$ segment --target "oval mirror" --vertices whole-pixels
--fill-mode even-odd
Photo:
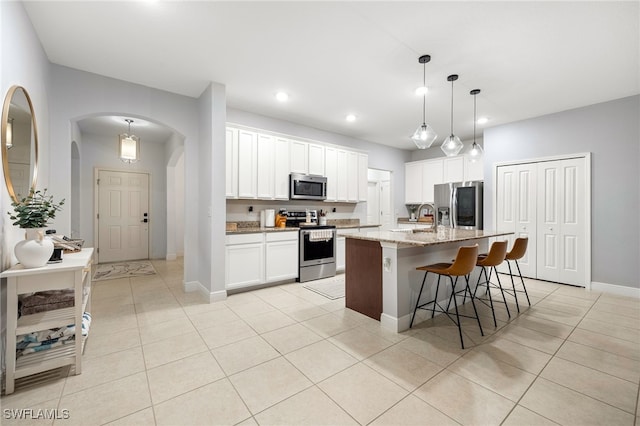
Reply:
[[[1,148],[3,164],[3,171],[8,192],[14,201],[18,201],[27,196],[31,190],[35,190],[37,178],[38,146],[37,128],[33,106],[28,92],[22,86],[11,86],[5,98],[2,112],[1,133]]]

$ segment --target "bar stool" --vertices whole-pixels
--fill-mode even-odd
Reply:
[[[518,313],[520,312],[517,295],[518,292],[525,293],[529,307],[531,305],[527,290],[517,261],[525,256],[528,244],[528,238],[524,237],[516,239],[512,248],[505,256],[509,269],[513,290],[513,295],[515,299]],[[513,274],[510,261],[514,261],[517,268],[523,289],[524,290],[516,290]]]
[[[487,304],[485,299],[477,298],[481,301],[491,308],[495,327],[497,327],[497,323],[495,315],[495,311],[491,292],[491,288],[496,288],[500,289],[502,296],[509,318],[510,318],[510,313],[505,296],[496,267],[502,263],[505,259],[507,248],[507,241],[497,241],[492,244],[488,254],[479,256],[477,257],[476,266],[481,266],[481,271],[473,294],[473,298],[476,298],[476,294],[479,287],[483,285],[485,286],[489,301],[488,305]],[[493,284],[491,281],[491,276],[492,270],[493,270],[498,281],[498,285]],[[482,276],[483,272],[486,280],[482,283],[481,282]],[[487,268],[489,271],[487,274]]]
[[[416,313],[418,309],[431,310],[433,319],[436,311],[443,313],[457,325],[459,332],[462,350],[464,347],[463,338],[461,328],[460,317],[476,318],[482,336],[484,336],[482,328],[469,285],[469,275],[475,266],[478,253],[478,245],[472,246],[460,247],[453,263],[441,263],[419,267],[415,269],[425,271],[425,273],[410,325],[411,329]],[[427,276],[429,272],[438,274],[438,278],[434,300],[420,304],[420,298],[424,288]],[[441,276],[448,276],[452,287],[452,292],[445,310],[438,302],[437,299]],[[461,315],[458,310],[458,306],[455,297],[459,292],[464,292],[465,300],[467,291],[468,291],[475,312],[475,316]],[[456,290],[457,281],[460,276],[464,276],[466,283],[464,290]],[[452,300],[455,308],[455,320],[448,312],[449,308]],[[431,309],[425,307],[428,305],[433,305]]]

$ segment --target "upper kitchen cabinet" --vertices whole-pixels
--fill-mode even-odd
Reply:
[[[423,162],[422,198],[422,202],[434,202],[434,185],[444,183],[444,162],[441,160],[432,160]]]
[[[309,144],[306,142],[294,140],[290,140],[290,172],[295,173],[308,174],[309,166]]]
[[[347,202],[357,202],[359,198],[358,193],[359,186],[358,175],[359,177],[358,168],[358,153],[349,151],[347,153]]]
[[[257,163],[257,198],[267,199],[271,199],[275,198],[275,141],[273,136],[262,134],[258,134],[257,150],[258,154]]]
[[[238,198],[257,198],[258,148],[258,135],[254,132],[243,130],[238,130]]]
[[[228,128],[226,130],[226,198],[237,198],[238,196],[238,129]]]
[[[325,147],[325,175],[327,179],[327,187],[326,189],[327,201],[337,201],[338,174],[337,159],[337,152],[336,148],[332,147]]]
[[[465,160],[463,155],[459,156],[449,157],[443,159],[443,183],[452,182],[460,182],[464,180],[464,166]]]
[[[313,175],[325,176],[325,147],[321,145],[309,143],[308,148],[308,174]]]
[[[275,137],[274,156],[274,186],[275,194],[274,192],[275,199],[280,199],[285,200],[289,199],[289,181],[290,159],[289,140],[281,137]]]
[[[469,158],[465,155],[464,172],[464,181],[480,181],[484,180],[484,163],[481,161],[471,162]]]
[[[411,162],[405,164],[405,204],[419,204],[422,202],[423,172],[423,166],[422,162]]]
[[[368,193],[368,155],[363,153],[358,153],[358,201],[367,201]]]

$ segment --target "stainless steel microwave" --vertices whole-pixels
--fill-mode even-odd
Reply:
[[[319,200],[321,201],[326,200],[326,192],[327,178],[323,176],[301,174],[299,173],[290,173],[290,199],[295,200]]]

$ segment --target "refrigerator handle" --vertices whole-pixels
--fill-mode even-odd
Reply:
[[[452,225],[452,228],[456,228],[458,227],[457,220],[457,187],[454,186],[453,189],[452,194],[451,207],[451,216],[450,220]]]

